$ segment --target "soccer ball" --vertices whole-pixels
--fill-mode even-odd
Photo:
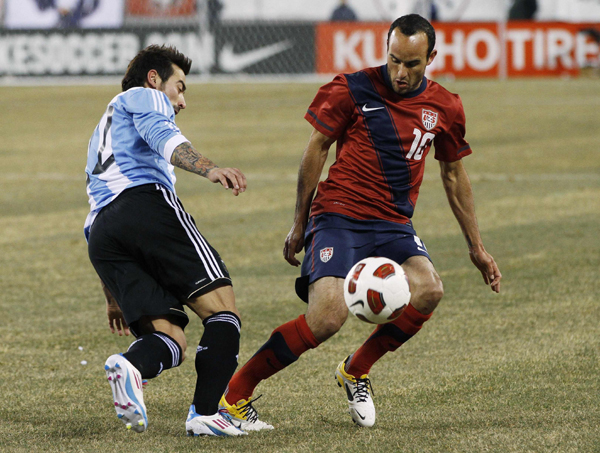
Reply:
[[[408,280],[401,266],[390,259],[379,257],[370,257],[357,262],[349,272],[345,279],[344,286],[344,297],[349,310],[357,317],[363,321],[376,324],[384,324],[398,318],[409,302],[411,295]]]

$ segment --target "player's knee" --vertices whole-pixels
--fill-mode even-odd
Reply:
[[[410,303],[422,314],[427,315],[433,312],[443,297],[444,293],[443,285],[440,279],[437,278],[429,282],[420,285],[414,293]]]
[[[430,286],[427,290],[426,298],[436,305],[440,302],[444,295],[444,291],[442,281],[438,279],[435,283]]]
[[[320,322],[317,327],[313,333],[316,339],[322,342],[329,338],[338,332],[343,324],[339,319],[325,319]]]
[[[322,334],[328,337],[332,336],[340,330],[343,325],[345,321],[345,317],[343,318],[340,316],[332,316],[322,321]]]
[[[239,318],[241,317],[235,303],[235,298],[232,287],[228,285],[219,287],[205,294],[187,301],[187,305],[203,320],[220,312],[228,312],[232,313]]]
[[[347,311],[345,314],[339,313],[330,313],[324,316],[314,317],[307,315],[306,319],[310,329],[315,337],[319,342],[323,342],[338,332],[346,321],[347,317]]]

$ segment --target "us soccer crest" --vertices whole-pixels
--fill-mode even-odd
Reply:
[[[424,126],[427,130],[431,130],[432,129],[437,125],[438,117],[438,113],[430,110],[424,109],[422,109],[422,122]]]
[[[332,258],[334,249],[332,248],[334,247],[327,247],[320,250],[320,257],[321,261],[325,263],[329,261]]]

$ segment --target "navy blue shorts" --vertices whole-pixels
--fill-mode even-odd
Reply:
[[[418,236],[410,223],[405,225],[381,220],[367,221],[356,220],[345,216],[334,214],[323,214],[309,220],[305,236],[305,254],[301,269],[301,276],[296,281],[296,293],[303,301],[308,302],[308,286],[315,281],[323,277],[329,276],[345,278],[352,266],[362,259],[375,256],[388,258],[400,264],[413,256],[424,256],[431,260],[424,244]]]

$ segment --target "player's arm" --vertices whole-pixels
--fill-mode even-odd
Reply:
[[[102,280],[100,280],[103,291],[106,299],[107,307],[107,313],[109,324],[110,331],[114,334],[116,330],[121,337],[124,333],[127,337],[130,333],[130,332],[121,310],[118,304],[112,295],[110,291],[106,286]]]
[[[324,166],[325,162],[327,158],[329,149],[335,140],[314,129],[311,136],[302,158],[298,175],[297,193],[294,222],[290,231],[286,238],[283,253],[286,260],[292,265],[297,266],[302,263],[294,256],[302,251],[304,244],[304,235],[310,210],[310,206]]]
[[[490,285],[492,290],[498,293],[500,289],[500,281],[502,276],[494,259],[484,248],[480,234],[475,213],[473,193],[471,184],[461,159],[454,162],[446,162],[440,161],[442,181],[452,210],[462,230],[469,248],[469,254],[472,262],[480,271],[486,284]]]
[[[236,168],[220,168],[209,159],[201,154],[193,147],[191,143],[186,141],[180,144],[175,148],[171,157],[171,164],[182,169],[199,175],[208,178],[212,183],[220,182],[226,190],[231,188],[234,195],[244,192],[247,186],[245,177],[241,171]]]

